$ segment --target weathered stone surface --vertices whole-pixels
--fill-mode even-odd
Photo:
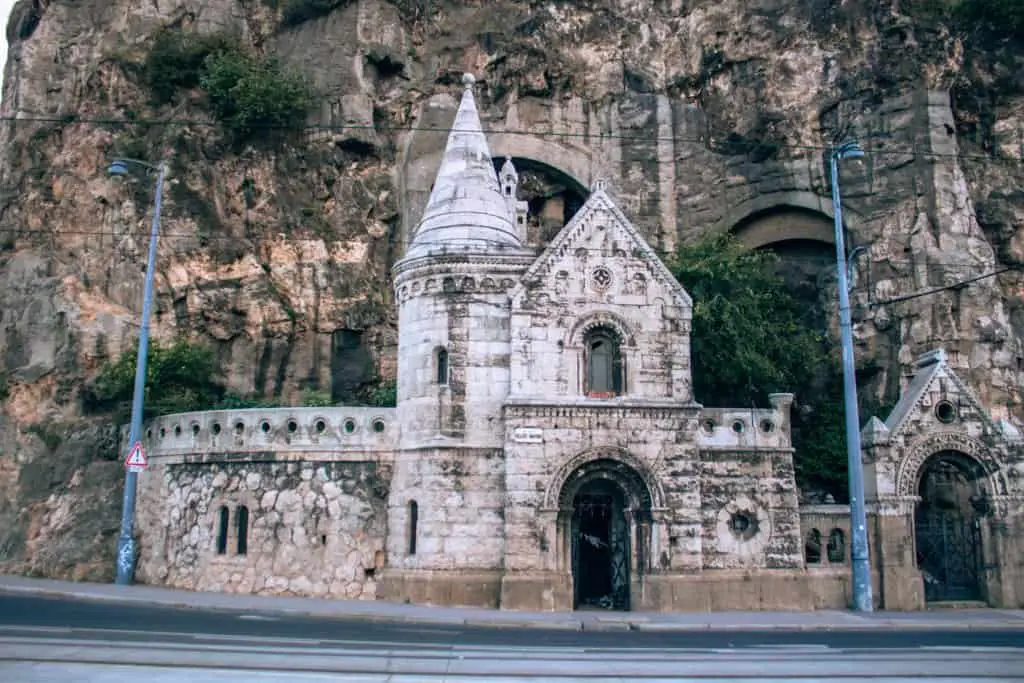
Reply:
[[[379,470],[376,462],[236,462],[216,464],[191,464],[173,456],[163,456],[147,472],[140,487],[138,532],[143,540],[137,574],[140,581],[196,590],[293,595],[322,595],[353,600],[373,592],[379,552],[384,548],[386,523],[385,502],[377,493]],[[344,481],[353,483],[352,493],[339,496],[337,512],[325,511],[315,501],[326,486]],[[223,508],[228,511],[223,554],[218,547]],[[259,503],[277,495],[273,511]],[[239,510],[245,507],[246,527],[239,526]],[[326,480],[311,476],[317,470],[323,470]],[[238,544],[244,531],[244,547]]]
[[[19,120],[0,129],[0,293],[4,429],[0,430],[0,514],[11,518],[7,558],[50,575],[73,575],[93,560],[66,565],[35,559],[49,544],[32,540],[76,535],[101,566],[111,565],[117,503],[99,533],[65,527],[66,518],[38,511],[116,497],[122,472],[70,486],[81,467],[57,466],[44,486],[37,473],[63,452],[45,445],[33,427],[74,423],[80,416],[79,389],[104,360],[128,347],[137,332],[151,192],[144,184],[119,190],[103,177],[104,160],[128,143],[172,160],[159,253],[154,334],[160,340],[181,334],[216,344],[230,388],[292,398],[309,383],[347,395],[381,375],[394,376],[398,359],[387,273],[422,213],[446,140],[457,102],[452,95],[463,70],[478,75],[480,107],[495,157],[515,156],[533,207],[528,243],[547,243],[575,210],[597,176],[607,177],[622,208],[659,255],[706,231],[735,230],[765,247],[812,235],[824,257],[805,275],[823,316],[835,310],[831,279],[829,182],[823,149],[842,136],[857,135],[869,151],[866,165],[842,169],[850,243],[870,248],[857,267],[855,291],[857,358],[878,368],[867,389],[890,401],[900,394],[920,352],[940,345],[995,419],[1021,419],[1024,381],[1024,293],[1020,273],[1009,272],[956,289],[904,301],[883,302],[1022,263],[1020,164],[1021,97],[1019,50],[983,51],[900,5],[854,2],[755,8],[748,3],[614,2],[561,4],[360,1],[292,29],[278,30],[278,14],[265,3],[184,0],[143,4],[22,0],[10,18],[4,113]],[[156,30],[174,21],[201,32],[234,31],[247,43],[276,51],[311,77],[321,97],[312,122],[333,127],[273,153],[225,152],[196,92],[166,110],[149,107],[140,65]],[[122,126],[67,120],[70,113],[91,119],[195,120],[181,127]],[[441,412],[453,436],[478,420],[457,400]],[[469,312],[470,294],[453,295],[452,313],[481,315],[500,295]],[[359,353],[339,355],[340,339],[360,338]],[[487,446],[494,446],[503,430],[487,421]],[[117,444],[95,446],[96,457],[115,457]],[[265,451],[282,450],[287,437],[277,432]],[[725,422],[714,430],[716,441],[733,439]],[[436,312],[422,309],[424,331]]]

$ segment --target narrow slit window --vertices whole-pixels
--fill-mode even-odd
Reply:
[[[247,555],[247,537],[249,518],[249,512],[247,506],[239,506],[236,511],[237,537],[237,555]]]
[[[842,529],[834,528],[829,535],[827,547],[827,555],[829,563],[842,563],[845,561],[846,553],[845,535]]]
[[[821,532],[817,529],[811,529],[808,534],[805,541],[805,559],[807,564],[817,564],[821,562]]]
[[[418,521],[418,505],[416,501],[410,501],[408,507],[408,555],[415,555],[417,547]]]
[[[219,517],[216,552],[220,555],[226,554],[227,550],[229,515],[229,508],[226,506],[222,506],[219,511]]]
[[[439,348],[436,353],[437,384],[442,385],[448,385],[449,369],[449,355],[447,350],[443,348]]]

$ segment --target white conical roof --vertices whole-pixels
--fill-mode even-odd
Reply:
[[[472,89],[475,79],[471,74],[463,76],[464,90],[439,170],[424,213],[414,232],[406,257],[413,258],[431,253],[502,252],[523,249],[509,204],[502,195],[487,142],[483,132]]]

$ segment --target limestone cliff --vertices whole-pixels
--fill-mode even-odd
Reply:
[[[105,178],[105,162],[113,153],[167,159],[171,167],[159,253],[155,337],[167,340],[180,334],[215,345],[230,388],[293,400],[304,386],[341,395],[394,374],[390,273],[431,187],[448,127],[462,71],[479,77],[479,101],[495,157],[512,155],[522,169],[536,237],[542,242],[572,213],[596,176],[606,176],[628,214],[662,253],[705,231],[733,230],[753,246],[776,246],[823,305],[830,305],[827,145],[857,135],[869,153],[865,164],[843,170],[851,242],[869,249],[856,264],[857,336],[867,384],[879,397],[894,399],[916,353],[941,344],[996,416],[1020,415],[1024,372],[1024,273],[1012,270],[957,289],[888,304],[880,303],[1023,264],[1024,53],[1012,38],[982,34],[919,0],[604,0],[532,2],[525,0],[318,0],[20,0],[9,22],[0,170],[0,397],[0,562],[10,569],[65,576],[104,576],[110,571],[121,475],[115,433],[103,420],[82,418],[82,388],[102,362],[129,346],[137,332],[152,193],[149,185],[117,186]],[[168,25],[186,33],[235,35],[255,54],[275,54],[310,78],[316,96],[305,135],[281,145],[237,147],[226,144],[198,88],[165,105],[152,106],[142,68],[155,35]]]

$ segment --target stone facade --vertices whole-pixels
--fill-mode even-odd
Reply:
[[[807,609],[843,606],[849,602],[848,509],[837,505],[799,508],[790,435],[791,394],[774,394],[769,408],[705,409],[691,392],[689,337],[693,303],[598,179],[585,203],[541,255],[530,242],[513,163],[496,174],[469,78],[429,197],[405,257],[393,268],[399,323],[397,407],[256,410],[165,416],[148,427],[151,471],[142,476],[140,579],[188,588],[354,597],[523,609]],[[993,421],[950,367],[943,351],[923,357],[888,422],[870,419],[864,434],[871,553],[878,604],[888,608],[921,608],[929,601],[959,599],[1013,607],[1024,602],[1022,456],[1019,429],[1007,421]],[[938,548],[934,524],[959,524],[959,546]],[[974,563],[955,565],[941,558],[964,548]],[[947,464],[941,477],[924,474],[936,458]]]

